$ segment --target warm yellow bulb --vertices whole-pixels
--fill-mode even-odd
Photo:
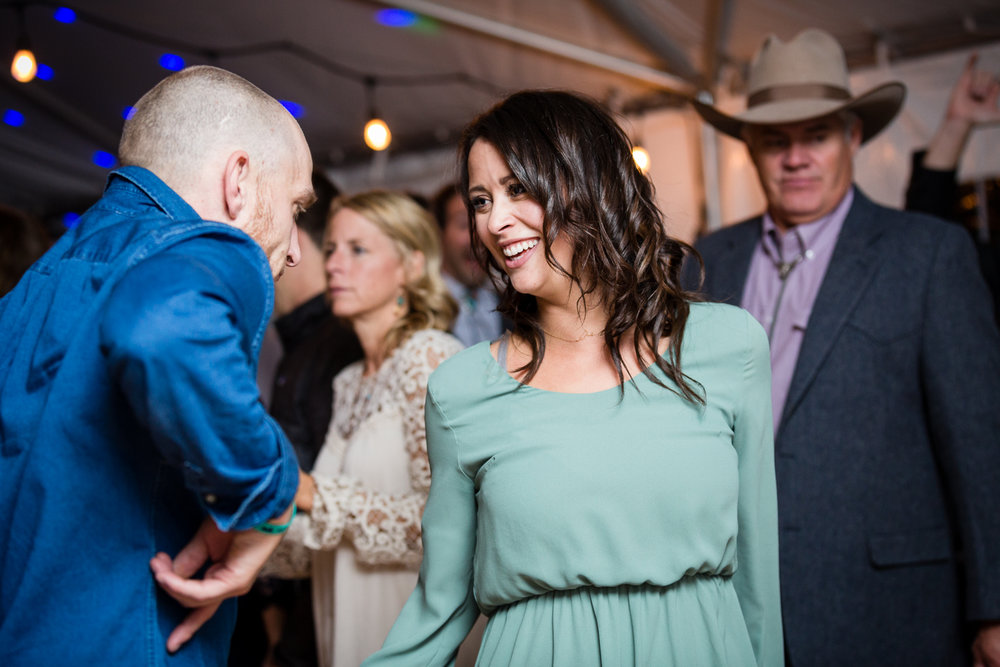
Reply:
[[[33,53],[29,50],[25,49],[20,49],[15,55],[11,67],[11,75],[18,81],[24,83],[29,82],[34,79],[37,71],[37,64]]]
[[[371,149],[375,151],[381,151],[388,147],[391,141],[391,133],[388,127],[384,121],[378,118],[373,118],[365,125],[364,132],[364,137],[366,145]]]
[[[648,171],[651,162],[649,153],[642,146],[635,146],[632,152],[632,156],[638,170],[645,175]]]

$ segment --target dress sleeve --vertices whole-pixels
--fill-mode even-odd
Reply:
[[[307,520],[303,522],[298,514],[276,550],[271,554],[258,576],[262,578],[295,579],[306,579],[312,576],[312,553],[304,546],[304,538],[309,529],[308,524],[308,517],[303,517]]]
[[[734,443],[738,454],[739,476],[737,566],[733,579],[758,665],[770,667],[783,665],[784,657],[779,583],[777,510],[770,384],[771,377],[769,349],[766,336],[759,324],[747,314],[748,336],[747,358],[743,370],[743,400],[735,416]]]
[[[459,445],[444,411],[429,389],[426,404],[426,430],[433,479],[423,519],[423,540],[425,553],[416,588],[405,605],[380,650],[362,664],[367,667],[427,665],[451,665],[462,641],[474,624],[479,613],[473,594],[473,561],[476,537],[476,507],[474,483],[461,468],[458,458]]]
[[[348,476],[333,477],[314,475],[316,490],[313,509],[309,517],[303,517],[302,539],[306,547],[319,550],[336,548],[344,538],[352,540],[358,561],[371,565],[390,564],[418,565],[422,557],[421,530],[420,524],[430,482],[423,412],[429,374],[448,356],[456,351],[448,337],[416,334],[398,352],[392,371],[398,382],[398,391],[393,394],[401,412],[412,492],[401,495],[390,495],[365,487],[357,480]],[[332,428],[327,438],[339,437]]]

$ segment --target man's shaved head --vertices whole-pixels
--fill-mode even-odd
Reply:
[[[133,116],[125,123],[118,156],[123,165],[142,167],[152,172],[191,206],[199,216],[233,225],[250,235],[266,253],[274,277],[280,276],[286,266],[294,266],[301,255],[294,220],[315,199],[311,183],[312,162],[308,145],[297,122],[280,103],[241,77],[216,67],[202,66],[185,69],[164,79],[137,102]]]
[[[119,158],[122,164],[147,168],[181,193],[199,178],[203,167],[235,150],[245,150],[256,163],[258,174],[269,172],[276,160],[287,154],[288,148],[300,140],[301,132],[291,116],[280,103],[243,78],[225,70],[209,66],[195,66],[169,76],[144,95],[135,106],[135,112],[125,124],[119,147]]]

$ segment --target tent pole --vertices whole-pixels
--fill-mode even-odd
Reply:
[[[602,69],[653,85],[677,94],[689,94],[693,92],[693,86],[684,80],[653,68],[529,31],[425,0],[397,0],[390,2],[373,1],[412,11],[458,27]]]
[[[725,52],[732,12],[732,0],[709,0],[707,4],[705,23],[705,38],[703,46],[703,76],[702,85],[706,91],[715,91],[718,84],[717,77],[720,65],[720,58]],[[717,136],[713,128],[703,122],[701,131],[702,165],[705,201],[705,216],[706,232],[712,232],[722,227],[718,161],[718,147]],[[704,101],[712,102],[712,93],[702,92],[698,97]]]
[[[648,46],[654,54],[663,59],[671,71],[688,81],[695,82],[700,81],[703,77],[690,62],[683,50],[677,47],[655,22],[651,20],[644,8],[634,0],[598,0],[599,4],[607,11],[618,19],[629,32]]]
[[[704,186],[706,234],[719,229],[722,225],[721,214],[717,138],[715,130],[708,123],[701,122],[702,174]]]

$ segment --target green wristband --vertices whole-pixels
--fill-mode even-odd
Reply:
[[[291,516],[287,522],[283,524],[275,524],[267,522],[264,522],[254,526],[254,530],[271,535],[277,535],[285,533],[291,525],[297,513],[297,508],[293,504],[293,508]]]

